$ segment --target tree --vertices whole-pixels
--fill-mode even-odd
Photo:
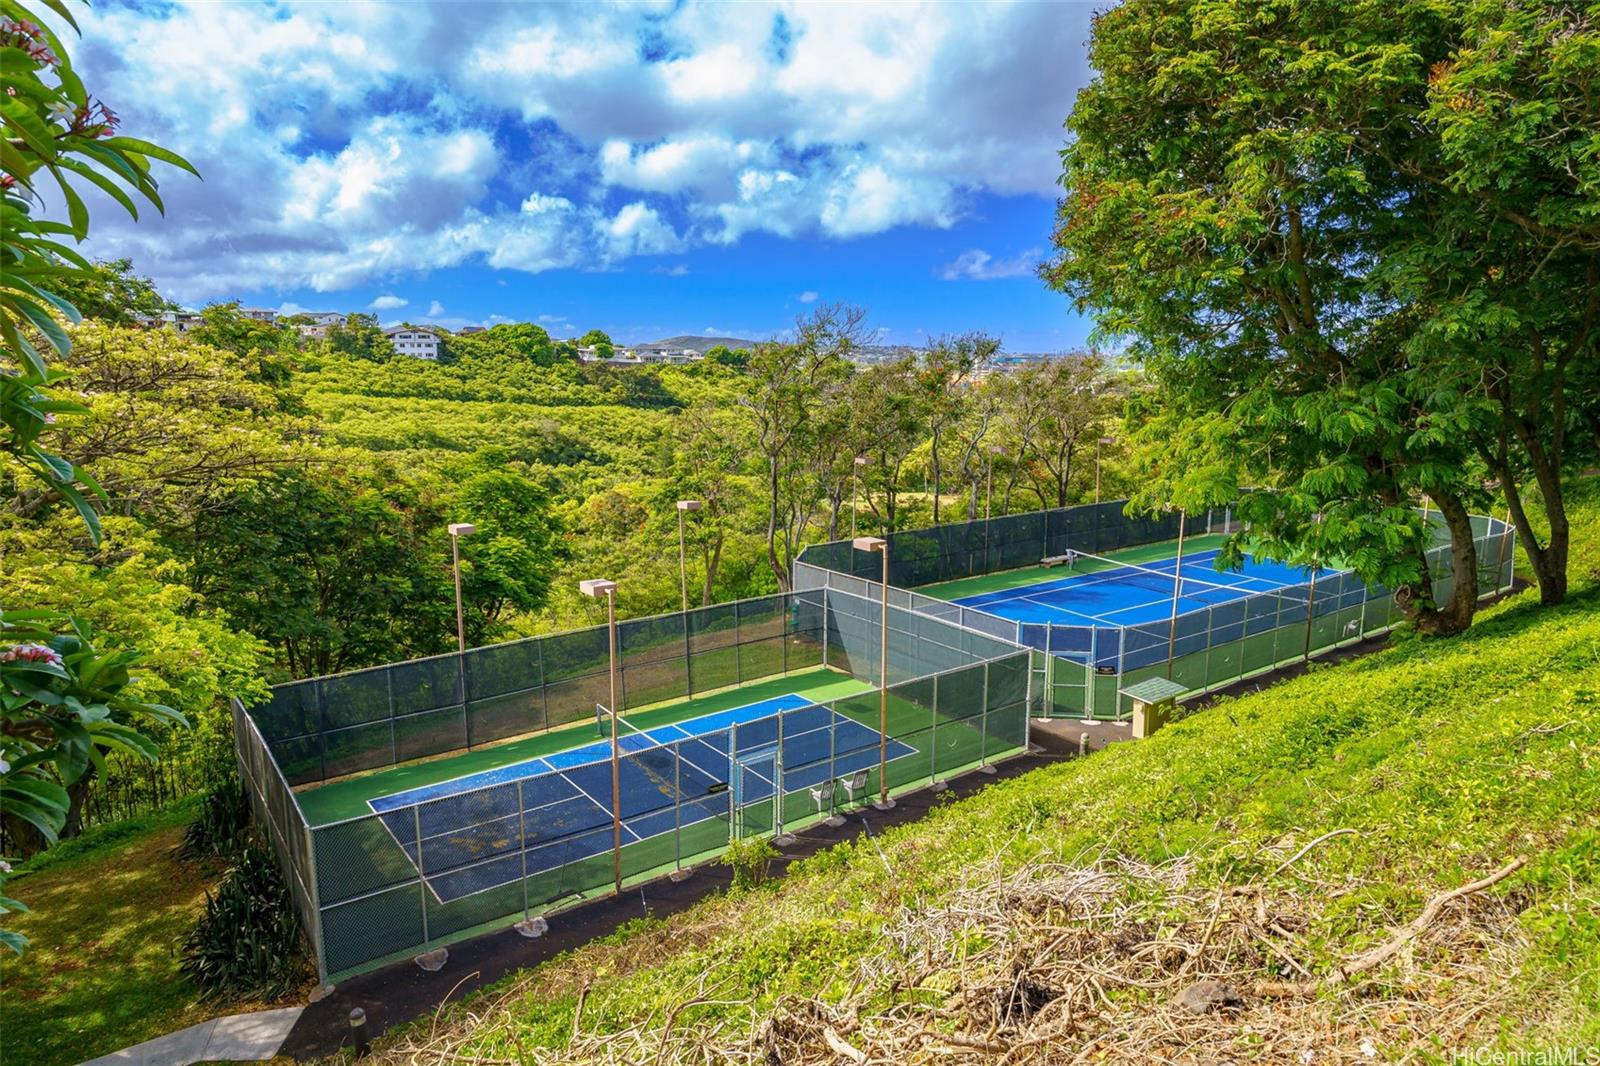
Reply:
[[[1164,442],[1163,476],[1179,483],[1178,499],[1204,497],[1231,480],[1261,552],[1286,556],[1315,548],[1351,559],[1359,572],[1399,590],[1409,615],[1425,630],[1454,633],[1469,624],[1477,603],[1476,561],[1468,508],[1478,493],[1459,405],[1407,355],[1419,328],[1420,310],[1399,301],[1378,267],[1397,244],[1429,223],[1433,190],[1401,164],[1418,150],[1409,120],[1426,93],[1430,67],[1449,56],[1447,24],[1436,4],[1258,9],[1241,1],[1206,6],[1135,1],[1097,17],[1090,57],[1101,75],[1077,99],[1069,125],[1074,137],[1063,153],[1065,189],[1046,280],[1098,315],[1103,331],[1131,337],[1130,353],[1150,371],[1175,419],[1162,420],[1149,439]],[[1450,529],[1453,591],[1447,604],[1433,604],[1424,555],[1430,535],[1408,504],[1422,494],[1432,498]],[[1276,488],[1237,489],[1240,463],[1224,473],[1193,446],[1204,430],[1242,454],[1271,449]]]
[[[150,278],[134,275],[131,259],[120,259],[93,262],[87,271],[73,271],[54,278],[51,284],[52,291],[72,305],[85,318],[96,319],[109,324],[124,326],[133,325],[138,315],[155,315],[168,310],[176,310],[177,306],[160,295]]]
[[[707,364],[722,366],[734,369],[743,369],[748,365],[750,358],[750,352],[746,349],[731,349],[724,345],[716,345],[704,353],[703,359]]]
[[[933,342],[922,354],[916,378],[922,394],[922,406],[931,440],[932,522],[939,525],[943,482],[942,449],[946,432],[966,411],[972,374],[989,364],[1000,348],[999,340],[978,332],[956,337],[942,337]]]
[[[6,362],[0,366],[0,448],[16,456],[25,469],[72,505],[95,536],[99,521],[89,500],[99,495],[95,480],[73,461],[47,452],[38,439],[58,415],[75,413],[72,404],[54,398],[49,387],[60,378],[40,348],[65,356],[71,343],[55,316],[77,322],[81,315],[57,290],[59,280],[93,276],[93,265],[57,238],[86,239],[90,228],[90,216],[76,185],[85,181],[104,191],[137,219],[135,196],[162,210],[151,161],[163,162],[196,173],[182,157],[147,142],[117,134],[118,115],[86,91],[58,37],[36,21],[21,0],[8,0],[0,40],[6,59],[0,66],[0,115],[7,134],[0,142],[0,218],[6,238],[0,250],[0,337]],[[42,217],[47,195],[58,191],[68,219],[63,223]],[[47,6],[76,30],[71,14],[61,0],[46,0]]]
[[[216,505],[234,486],[287,465],[311,461],[309,423],[283,409],[292,405],[280,389],[259,379],[260,359],[215,348],[169,330],[142,330],[89,322],[70,331],[74,345],[65,362],[72,390],[69,395],[82,414],[51,427],[40,441],[95,465],[105,496],[105,511],[136,516],[169,528],[187,523],[198,512]],[[0,510],[37,522],[57,503],[53,493],[19,482]]]
[[[453,597],[443,544],[427,544],[402,511],[360,480],[285,470],[232,493],[222,506],[205,512],[175,539],[190,559],[193,589],[276,650],[284,672],[293,677],[308,677],[444,651],[451,647],[454,625]]]
[[[392,344],[379,326],[375,316],[361,313],[350,313],[343,324],[337,323],[330,326],[325,337],[329,351],[339,354],[381,363],[388,362],[394,356],[394,349]]]
[[[685,537],[688,547],[699,555],[699,602],[704,605],[713,603],[717,578],[729,539],[738,535],[742,519],[746,518],[746,489],[741,475],[750,444],[750,426],[743,412],[704,402],[687,408],[675,422],[672,458],[668,473],[668,492],[658,500],[657,511],[663,515],[681,499],[698,499],[703,507],[686,522]]]
[[[939,371],[925,375],[916,358],[909,355],[893,361],[873,364],[857,371],[842,392],[840,409],[849,413],[853,442],[852,452],[868,459],[862,467],[862,486],[867,504],[880,521],[880,529],[891,532],[898,528],[900,495],[906,464],[928,437],[930,407],[929,380],[938,376]],[[960,402],[940,401],[941,408],[952,409]]]
[[[1121,398],[1114,379],[1099,356],[1089,354],[1076,354],[1060,358],[1039,360],[1014,372],[1015,388],[1042,396],[1043,403],[1026,439],[1018,441],[1021,456],[1032,458],[1024,468],[1042,508],[1065,507],[1073,502],[1072,481],[1079,460],[1105,432],[1120,406]]]
[[[790,340],[757,345],[748,365],[749,388],[740,394],[739,402],[750,415],[754,428],[755,446],[765,469],[766,548],[768,564],[781,590],[791,588],[792,562],[800,549],[802,537],[820,505],[822,493],[814,457],[821,413],[829,396],[848,375],[847,355],[860,345],[864,333],[865,312],[840,305],[828,305],[798,320]]]
[[[1413,150],[1398,162],[1426,183],[1432,224],[1408,235],[1393,256],[1391,271],[1397,293],[1432,310],[1410,351],[1436,381],[1461,397],[1472,446],[1499,483],[1546,605],[1566,596],[1569,532],[1563,480],[1600,456],[1600,161],[1594,153],[1594,132],[1600,125],[1594,72],[1600,61],[1600,25],[1593,10],[1563,5],[1465,3],[1453,11],[1450,55],[1430,69],[1425,96],[1406,117],[1419,131]],[[1521,486],[1534,484],[1549,535],[1542,540],[1529,518]]]
[[[460,359],[482,360],[495,358],[528,362],[538,366],[553,366],[558,360],[557,349],[546,331],[540,326],[529,323],[501,323],[479,333],[451,336],[447,338],[448,345]]]
[[[510,470],[488,470],[467,479],[449,509],[459,520],[475,524],[475,534],[460,541],[463,564],[463,599],[470,612],[467,622],[468,638],[474,643],[486,643],[504,636],[507,611],[533,612],[546,604],[560,553],[559,528],[553,516],[548,493],[535,482]]]
[[[606,359],[612,358],[614,354],[614,345],[609,335],[598,329],[592,329],[577,340],[577,346],[581,348],[593,348],[599,358]]]

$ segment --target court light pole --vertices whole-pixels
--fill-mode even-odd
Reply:
[[[611,721],[611,752],[614,876],[615,891],[619,894],[623,888],[620,859],[621,839],[619,737],[617,700],[618,682],[617,670],[618,649],[615,601],[617,586],[616,582],[604,578],[580,581],[580,590],[584,595],[596,598],[604,597],[607,604],[609,660],[609,710]]]
[[[475,525],[468,523],[453,523],[446,526],[451,539],[452,557],[452,566],[454,585],[458,643],[458,653],[465,653],[464,619],[459,550],[459,537],[475,533]]]
[[[685,535],[685,513],[690,512],[696,512],[702,509],[703,503],[698,500],[678,500],[676,506],[678,522],[680,569],[680,579],[682,594],[682,608],[685,613],[689,610],[687,592]]]
[[[888,632],[887,619],[889,576],[889,543],[883,538],[867,536],[852,538],[853,547],[859,550],[880,553],[882,558],[881,591],[880,640],[880,781],[879,796],[873,805],[880,810],[886,810],[895,806],[895,802],[888,794],[886,770],[887,762],[887,636]]]
[[[858,496],[857,486],[860,469],[865,466],[867,461],[866,456],[855,456],[852,463],[851,530],[852,541],[856,538],[857,528]]]
[[[1102,446],[1114,443],[1114,438],[1107,436],[1097,438],[1096,446],[1095,485],[1095,496],[1094,501],[1097,505],[1101,500],[1101,452]]]

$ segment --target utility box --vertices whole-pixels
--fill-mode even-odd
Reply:
[[[1119,689],[1119,696],[1128,698],[1132,705],[1132,738],[1145,739],[1168,723],[1175,706],[1176,698],[1187,691],[1183,685],[1164,678],[1153,678]]]

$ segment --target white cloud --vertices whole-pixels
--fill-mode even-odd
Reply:
[[[445,310],[441,302],[437,300],[432,300],[426,314],[430,317],[437,317],[443,315]]]
[[[690,273],[689,267],[685,264],[680,263],[669,266],[659,266],[652,268],[652,272],[671,277],[680,277],[685,276]]]
[[[337,290],[473,260],[516,270],[606,269],[631,256],[666,254],[709,243],[733,243],[749,232],[848,239],[907,225],[947,227],[964,215],[975,191],[1054,197],[1063,119],[1088,72],[1082,51],[1092,10],[1088,5],[787,4],[481,5],[463,3],[246,5],[177,0],[163,5],[101,5],[81,14],[85,36],[73,51],[88,85],[123,115],[125,131],[183,151],[205,175],[203,184],[169,170],[161,175],[168,211],[131,224],[97,193],[92,255],[127,256],[183,301],[275,287]],[[645,37],[660,39],[664,62],[640,57]],[[784,47],[771,46],[778,17],[789,27]]]
[[[797,298],[799,302],[807,304],[815,302],[819,297],[819,292],[809,290],[798,294]]]
[[[368,306],[373,310],[393,310],[407,306],[409,302],[407,299],[388,294],[377,296]]]
[[[971,249],[963,252],[952,261],[940,267],[936,273],[939,278],[946,281],[967,280],[991,280],[1016,277],[1031,277],[1035,272],[1042,256],[1041,250],[1035,247],[1027,249],[1009,258],[996,259],[989,253],[980,249]]]

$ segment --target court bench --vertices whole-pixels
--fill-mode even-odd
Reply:
[[[1049,556],[1042,558],[1039,565],[1046,568],[1049,568],[1062,565],[1069,565],[1074,562],[1075,557],[1068,554],[1060,554],[1062,555]]]

